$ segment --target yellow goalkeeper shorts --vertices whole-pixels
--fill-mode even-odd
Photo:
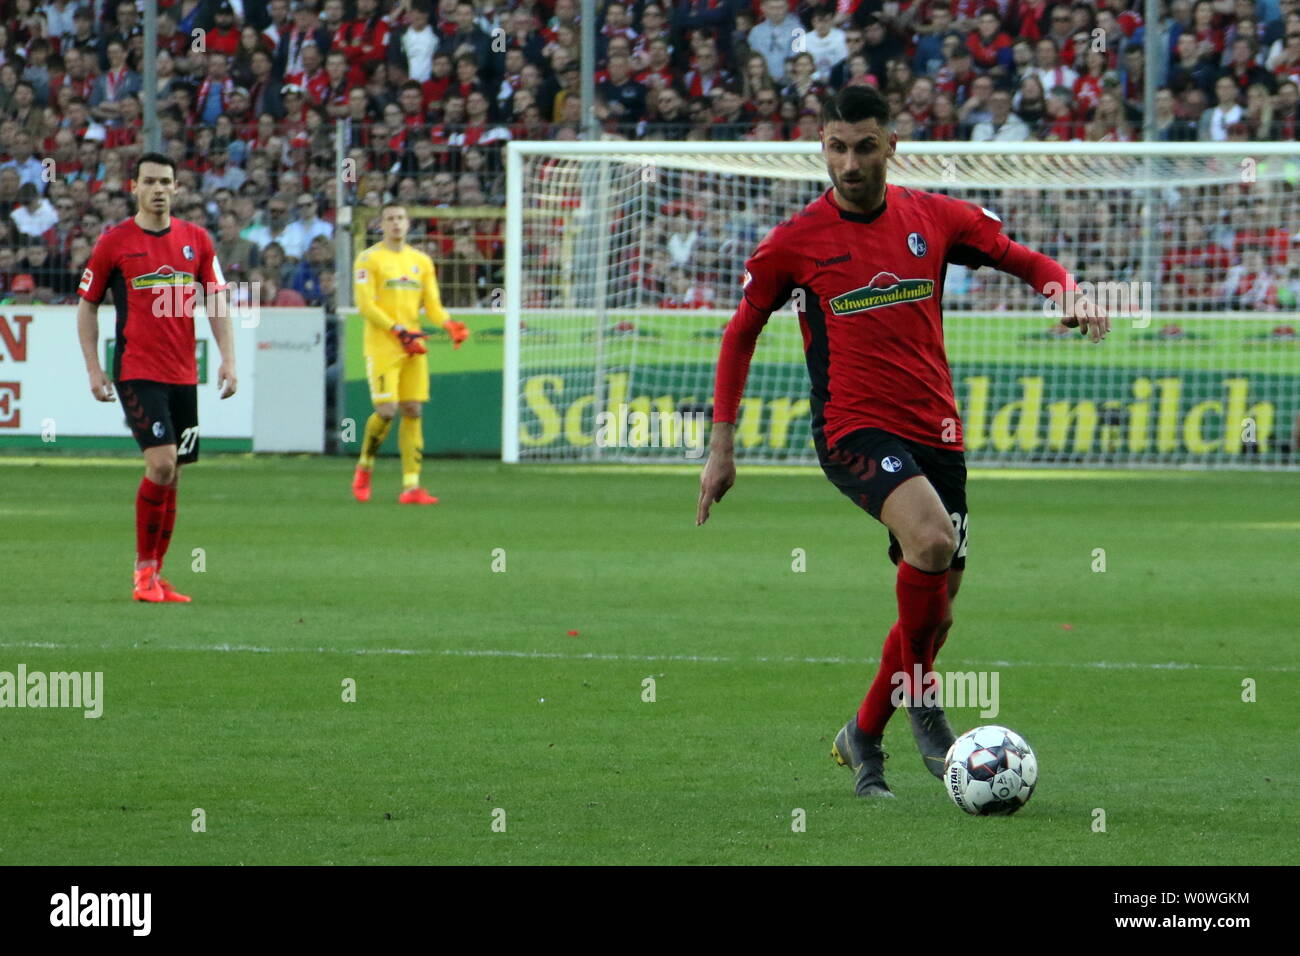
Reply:
[[[397,402],[427,402],[429,398],[429,376],[427,354],[404,356],[387,364],[383,368],[375,369],[373,356],[366,356],[366,368],[372,402],[378,404]]]

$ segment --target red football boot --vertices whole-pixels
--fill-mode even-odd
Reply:
[[[422,488],[417,487],[402,492],[399,496],[398,503],[405,504],[429,505],[438,504],[439,498],[430,495]]]
[[[134,587],[133,596],[136,601],[155,603],[161,603],[167,600],[155,567],[147,567],[134,571]]]
[[[163,593],[165,602],[184,603],[190,603],[192,598],[175,590],[169,582],[160,576],[158,576],[157,581]]]
[[[371,495],[371,470],[369,470],[358,467],[355,471],[351,488],[353,494],[357,501],[362,502],[369,502]]]

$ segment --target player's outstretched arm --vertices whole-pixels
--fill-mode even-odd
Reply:
[[[112,383],[102,367],[98,355],[98,341],[99,337],[97,314],[98,306],[82,297],[78,304],[77,317],[78,335],[89,379],[90,390],[97,401],[109,403],[116,401]]]
[[[1089,336],[1094,343],[1100,342],[1110,330],[1110,321],[1105,309],[1093,302],[1076,288],[1073,279],[1060,264],[1050,257],[1021,245],[999,234],[996,241],[1005,244],[1005,248],[993,254],[998,269],[1021,279],[1031,285],[1035,290],[1057,302],[1062,312],[1061,323],[1070,328],[1079,328],[1081,333]]]
[[[971,267],[990,266],[1020,279],[1058,304],[1062,312],[1062,324],[1090,335],[1094,343],[1101,341],[1110,329],[1109,318],[1104,310],[1077,290],[1073,279],[1059,263],[1050,257],[1017,243],[1001,232],[1002,222],[995,214],[982,207],[954,200],[944,200],[954,223],[953,241],[948,253],[947,261]]]

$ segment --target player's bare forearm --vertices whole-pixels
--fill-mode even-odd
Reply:
[[[710,442],[710,454],[701,476],[700,493],[697,505],[697,526],[704,524],[708,519],[711,506],[722,499],[735,482],[734,445],[735,424],[731,422],[716,422],[713,426]]]
[[[103,371],[98,356],[98,331],[97,306],[85,299],[79,299],[77,314],[77,324],[79,340],[87,372]]]
[[[237,389],[237,377],[232,325],[228,307],[228,294],[225,290],[210,293],[207,297],[206,306],[210,326],[221,356],[221,363],[218,373],[218,381],[221,387],[220,397],[224,399],[233,396]]]
[[[708,520],[711,505],[720,501],[735,482],[734,447],[735,419],[742,399],[750,361],[758,338],[770,314],[769,310],[756,309],[745,296],[724,331],[716,375],[713,413],[719,418],[714,424],[710,440],[710,454],[701,477],[701,489],[697,510],[697,527]]]
[[[233,343],[233,333],[228,304],[228,295],[224,290],[208,294],[205,304],[211,329],[224,363],[234,364],[235,358]]]
[[[710,439],[710,455],[717,453],[730,456],[734,454],[734,438],[736,426],[734,422],[715,422],[712,427]]]
[[[102,367],[98,354],[98,334],[97,306],[85,299],[80,299],[77,312],[78,335],[89,380],[89,386],[93,396],[98,401],[107,403],[115,401],[112,383]]]

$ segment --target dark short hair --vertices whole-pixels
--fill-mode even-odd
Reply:
[[[176,172],[176,163],[171,157],[163,153],[157,152],[144,153],[138,160],[135,169],[135,178],[138,178],[140,169],[145,163],[150,163],[167,166],[172,170],[173,178],[175,178]]]
[[[845,87],[823,103],[821,120],[823,125],[833,122],[857,123],[874,118],[883,127],[889,123],[890,115],[889,106],[877,90],[866,86]]]
[[[388,208],[399,208],[406,212],[408,206],[404,202],[393,200],[383,203],[380,210],[381,217]]]

